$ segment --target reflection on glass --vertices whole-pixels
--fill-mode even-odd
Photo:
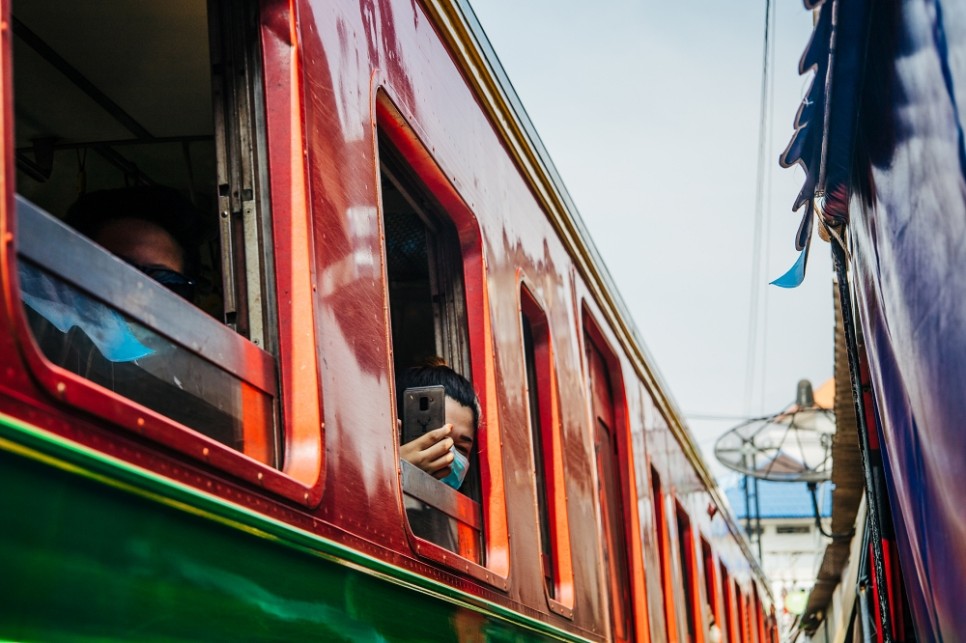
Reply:
[[[112,307],[88,295],[22,258],[18,264],[23,304],[31,330],[44,356],[53,363],[201,433],[266,464],[276,465],[277,451],[273,435],[273,400],[270,396],[128,317]]]

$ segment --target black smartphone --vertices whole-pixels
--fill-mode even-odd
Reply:
[[[408,388],[404,391],[403,410],[403,433],[402,444],[407,443],[419,437],[428,431],[441,427],[445,422],[445,415],[444,402],[445,396],[444,387],[440,385]]]

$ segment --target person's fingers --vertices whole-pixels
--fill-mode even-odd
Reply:
[[[421,452],[416,445],[415,440],[400,446],[400,458],[419,467],[419,455]]]
[[[400,458],[439,478],[443,478],[450,473],[450,465],[454,458],[451,449],[454,444],[454,440],[448,436],[452,429],[452,424],[447,424],[442,427],[432,430],[409,442],[400,446]]]
[[[421,450],[424,450],[429,448],[443,440],[448,436],[452,429],[452,424],[445,424],[444,426],[427,432],[412,442]]]
[[[448,454],[454,443],[452,438],[447,437],[423,450],[423,454],[427,461],[434,461]],[[452,454],[449,455],[452,459]]]
[[[449,475],[451,470],[450,466],[454,458],[453,454],[451,452],[447,451],[444,455],[428,463],[428,466],[424,469],[438,479],[441,479]]]

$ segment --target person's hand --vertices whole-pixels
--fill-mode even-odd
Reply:
[[[449,474],[449,467],[454,457],[450,450],[454,443],[453,439],[448,436],[452,429],[452,424],[446,424],[442,427],[427,432],[421,436],[400,447],[400,457],[408,462],[439,479],[443,478]]]

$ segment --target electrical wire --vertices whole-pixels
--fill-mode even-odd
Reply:
[[[760,316],[760,288],[762,277],[762,243],[764,204],[765,162],[769,116],[770,62],[772,47],[772,33],[773,13],[771,0],[765,0],[765,20],[760,99],[755,205],[752,250],[751,285],[746,363],[745,388],[745,411],[750,415],[758,353],[759,337],[758,324]]]

